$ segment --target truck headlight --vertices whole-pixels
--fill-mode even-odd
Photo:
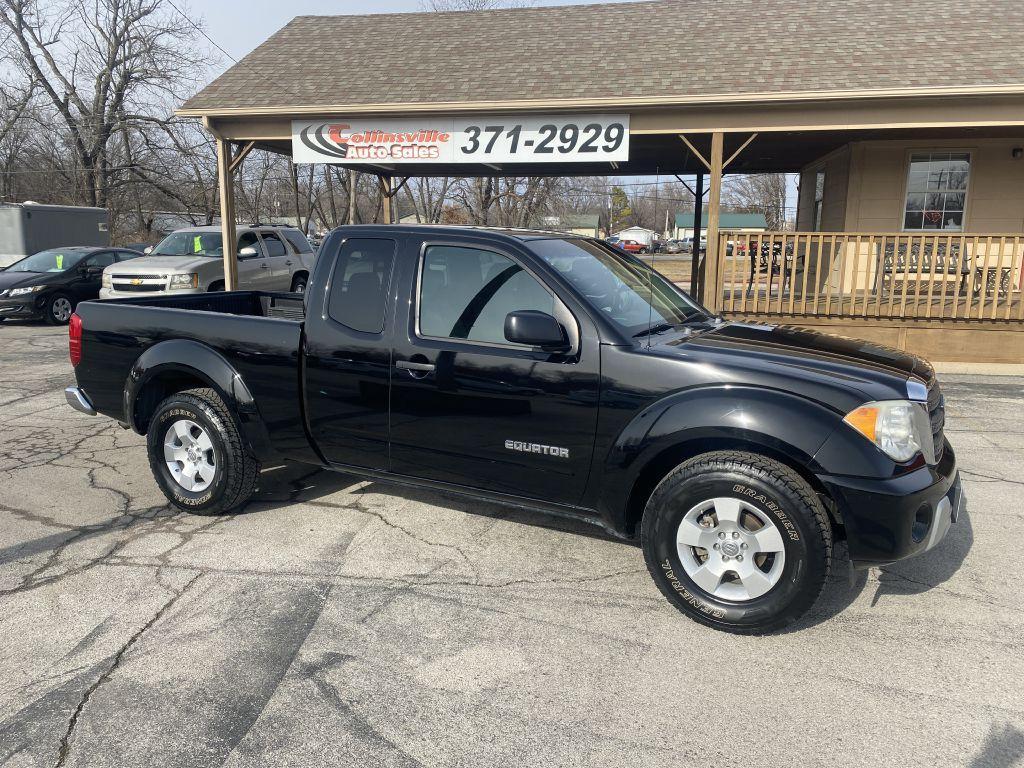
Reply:
[[[189,289],[198,287],[198,273],[186,273],[184,274],[173,274],[170,276],[169,289]]]
[[[101,278],[101,287],[104,289],[112,289],[112,278],[111,274],[104,272]]]
[[[844,421],[869,440],[893,460],[901,462],[909,461],[919,453],[923,453],[928,463],[934,463],[934,449],[929,417],[924,404],[903,400],[868,402],[845,416]]]
[[[10,289],[10,297],[29,294],[38,292],[44,289],[45,286],[41,285],[33,286]]]

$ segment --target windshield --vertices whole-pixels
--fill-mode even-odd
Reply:
[[[22,272],[55,273],[63,272],[75,266],[88,254],[84,252],[67,252],[59,250],[45,250],[28,257],[7,267],[7,272]]]
[[[651,327],[682,324],[697,317],[704,318],[708,316],[705,310],[686,296],[680,289],[641,260],[624,252],[614,250],[592,240],[582,239],[531,240],[529,248],[560,273],[598,311],[605,315],[628,335],[635,336]]]
[[[183,231],[171,233],[153,249],[150,255],[155,256],[167,255],[174,256],[200,255],[214,257],[222,257],[222,234],[214,232]]]

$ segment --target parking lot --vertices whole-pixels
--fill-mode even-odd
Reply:
[[[505,508],[298,467],[266,467],[258,499],[235,517],[195,518],[170,510],[150,476],[142,438],[104,419],[88,418],[65,407],[62,390],[72,380],[64,329],[6,322],[0,332],[0,764],[15,766],[271,765],[445,766],[791,766],[795,765],[1006,766],[1024,761],[1024,596],[1019,575],[1024,569],[1024,379],[947,375],[948,434],[958,453],[968,499],[967,511],[937,551],[895,566],[853,573],[844,559],[811,616],[789,633],[760,638],[719,634],[687,620],[664,600],[647,574],[639,548],[609,540],[595,531]]]

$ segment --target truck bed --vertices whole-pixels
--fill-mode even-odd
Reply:
[[[243,316],[271,318],[299,321],[304,320],[304,306],[302,296],[297,294],[250,291],[248,292],[219,292],[139,298],[110,299],[103,303],[113,305],[127,305],[206,312]]]
[[[220,292],[214,293],[81,302],[75,310],[82,323],[82,359],[75,371],[79,382],[89,382],[84,389],[97,411],[123,422],[131,420],[125,410],[124,395],[126,383],[136,372],[138,360],[151,348],[162,342],[194,342],[222,356],[243,378],[258,405],[264,423],[282,427],[278,436],[282,443],[294,445],[299,455],[309,448],[301,425],[300,356],[304,317],[302,297],[294,294],[255,292]]]

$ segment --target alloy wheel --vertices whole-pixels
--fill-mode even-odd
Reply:
[[[717,598],[737,602],[749,601],[763,596],[779,583],[785,563],[785,549],[783,536],[778,527],[765,512],[739,498],[719,497],[704,501],[689,510],[679,524],[676,538],[678,555],[685,572],[702,590]]]
[[[212,441],[206,430],[195,422],[187,419],[180,419],[171,424],[164,435],[164,459],[171,476],[184,490],[194,493],[205,491],[212,483],[216,474],[217,458]]]

